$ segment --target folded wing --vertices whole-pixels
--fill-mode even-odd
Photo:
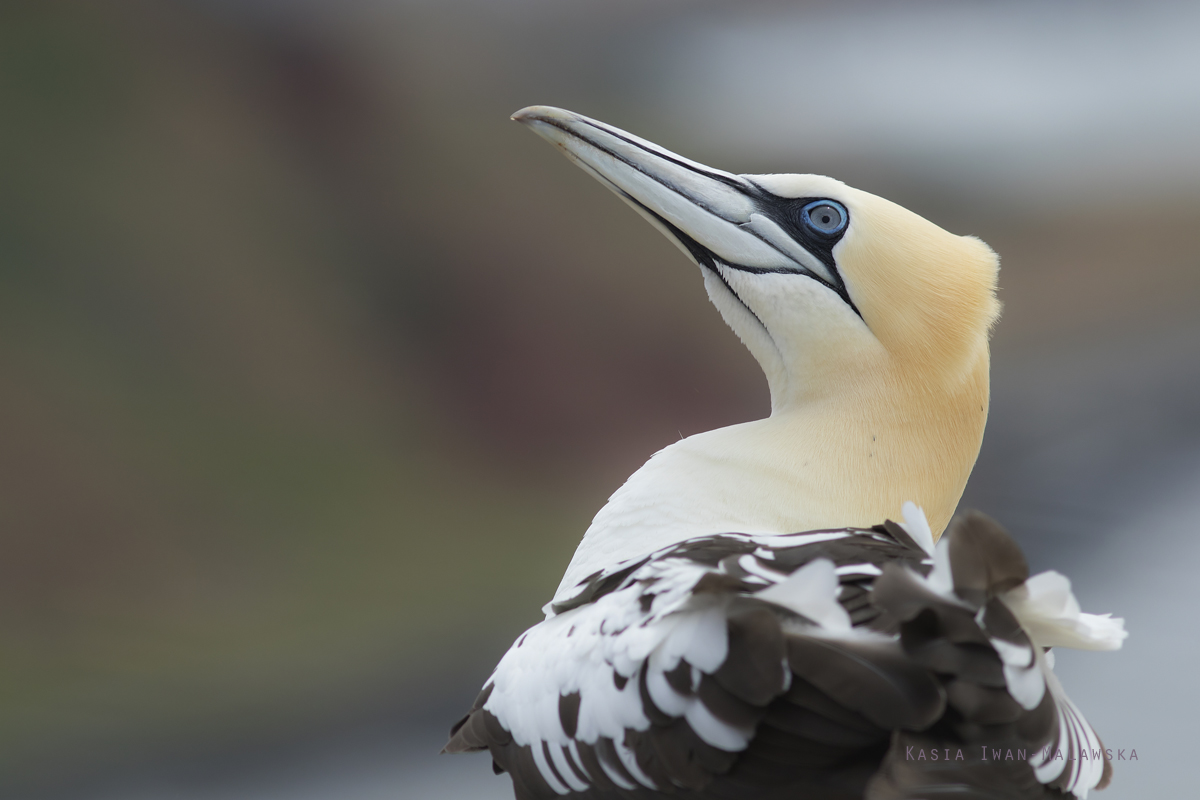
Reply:
[[[900,525],[773,536],[726,534],[693,539],[591,576],[543,622],[523,634],[499,663],[471,712],[453,729],[447,752],[490,749],[497,770],[511,773],[517,798],[784,798],[921,797],[946,794],[966,798],[1082,796],[1108,780],[1108,762],[1089,756],[1102,750],[1099,740],[1055,679],[1046,653],[1023,627],[1021,615],[1044,627],[1051,613],[1026,591],[1027,567],[1017,545],[993,522],[974,514],[956,523],[931,555]]]

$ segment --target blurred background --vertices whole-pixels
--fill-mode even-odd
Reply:
[[[1086,610],[1124,614],[1133,633],[1120,654],[1060,654],[1059,674],[1108,745],[1139,754],[1120,764],[1106,798],[1140,798],[1186,785],[1195,734],[1200,490],[1200,6],[1193,3],[744,2],[505,0],[249,0],[12,2],[0,6],[0,796],[67,800],[267,798],[502,798],[510,793],[485,756],[438,757],[437,751],[510,641],[539,616],[592,513],[650,453],[684,435],[766,414],[769,398],[756,365],[708,305],[696,268],[619,201],[507,115],[530,103],[554,104],[591,115],[730,172],[822,172],[901,203],[957,233],[979,235],[1001,254],[1004,316],[994,336],[993,419],[964,503],[998,517],[1022,541],[1035,567],[1070,574]]]

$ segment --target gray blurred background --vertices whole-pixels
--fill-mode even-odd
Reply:
[[[580,2],[564,0],[250,0],[13,2],[0,5],[0,703],[0,796],[67,800],[501,798],[509,792],[484,757],[438,757],[436,752],[509,642],[538,617],[587,522],[611,491],[655,449],[688,434],[766,414],[768,393],[756,366],[707,303],[696,268],[623,204],[507,115],[530,103],[556,104],[613,123],[698,160],[735,172],[821,172],[890,198],[956,232],[980,235],[1001,254],[1004,315],[994,338],[993,419],[964,503],[994,514],[1020,538],[1035,567],[1070,574],[1086,610],[1122,613],[1133,633],[1120,654],[1060,654],[1063,682],[1111,747],[1137,751],[1102,798],[1139,798],[1189,785],[1195,747],[1200,477],[1200,13],[1197,3]]]

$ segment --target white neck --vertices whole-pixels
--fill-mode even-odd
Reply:
[[[881,375],[874,383],[803,403],[776,409],[769,418],[702,433],[675,443],[657,453],[616,491],[588,529],[556,593],[556,601],[571,595],[577,583],[597,570],[695,536],[726,532],[780,534],[814,529],[872,525],[900,517],[902,504],[910,499],[924,508],[934,533],[940,533],[952,515],[979,450],[987,411],[987,349],[958,387],[939,387],[938,418],[929,418],[930,393]]]

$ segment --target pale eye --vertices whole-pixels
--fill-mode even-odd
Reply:
[[[818,233],[826,235],[836,234],[845,227],[847,216],[845,209],[840,204],[827,200],[819,200],[806,205],[802,211],[802,219],[809,228]]]

